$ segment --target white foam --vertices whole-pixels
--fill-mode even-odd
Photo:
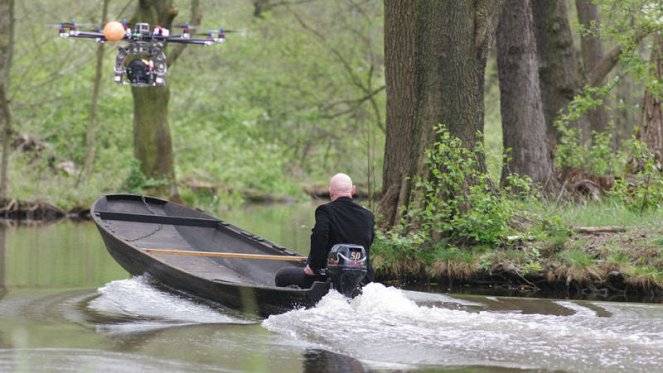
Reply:
[[[573,370],[582,365],[584,371],[600,371],[626,365],[640,371],[656,367],[663,358],[663,322],[656,319],[627,328],[619,319],[599,316],[591,309],[570,303],[561,303],[576,312],[570,316],[522,313],[517,310],[507,312],[483,311],[477,312],[417,305],[400,290],[378,284],[369,284],[359,296],[350,301],[334,291],[329,294],[314,308],[297,310],[269,317],[262,324],[269,330],[323,346],[328,349],[357,358],[365,362],[375,362],[423,365],[478,365]]]
[[[122,317],[158,320],[183,323],[238,323],[247,321],[226,315],[208,305],[196,303],[183,297],[161,291],[153,287],[146,278],[139,276],[132,279],[113,281],[98,289],[99,296],[88,303],[89,309],[111,317]]]

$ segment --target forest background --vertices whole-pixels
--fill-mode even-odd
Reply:
[[[427,26],[420,10],[430,6],[430,16],[451,13],[434,1],[403,2],[370,0],[316,1],[202,1],[176,2],[180,9],[174,24],[202,17],[199,30],[230,28],[225,44],[207,48],[188,47],[168,70],[169,102],[167,107],[177,193],[186,203],[209,210],[233,208],[252,196],[294,200],[308,198],[305,191],[325,184],[331,173],[348,172],[368,197],[366,204],[386,217],[385,233],[375,246],[385,272],[401,278],[441,277],[457,281],[494,273],[532,285],[537,276],[585,285],[597,282],[622,289],[626,280],[660,288],[663,283],[663,233],[660,228],[663,187],[658,150],[643,147],[643,104],[648,96],[660,113],[661,77],[656,72],[661,16],[660,4],[644,1],[501,1],[452,2],[448,4],[472,4],[475,19],[485,17],[488,27],[478,55],[487,66],[480,73],[477,111],[471,108],[464,114],[473,121],[463,132],[453,128],[434,130],[434,122],[412,137],[394,132],[394,96],[389,107],[385,64],[394,54],[385,56],[385,44],[408,32],[408,25],[432,42],[421,49],[435,51],[437,38],[425,33],[445,30]],[[46,200],[65,209],[88,205],[102,193],[122,191],[142,193],[158,189],[164,181],[149,176],[134,155],[134,97],[130,88],[114,84],[111,77],[116,48],[111,42],[103,48],[97,112],[91,121],[98,45],[89,41],[60,39],[51,24],[72,19],[100,26],[104,1],[35,1],[16,1],[12,60],[7,87],[12,123],[11,139],[7,196],[21,200]],[[569,31],[578,69],[565,66],[583,82],[564,92],[566,102],[551,113],[539,113],[542,127],[525,127],[525,132],[548,136],[556,130],[551,149],[511,156],[527,146],[513,144],[503,123],[506,112],[527,112],[524,101],[502,101],[509,79],[500,78],[499,50],[516,51],[505,31],[496,30],[501,16],[510,14],[517,19],[516,9],[529,9],[530,27],[542,26],[541,13],[560,18]],[[622,237],[598,240],[618,242],[611,247],[574,236],[573,225],[638,227]],[[582,46],[589,41],[601,41],[605,56],[616,50],[614,66],[593,82]],[[109,0],[107,19],[132,18],[139,1]],[[393,159],[411,159],[410,174],[393,183],[388,173],[398,161]],[[407,198],[387,203],[388,184],[407,185]],[[431,138],[420,142],[421,149],[399,148],[388,140],[392,138]],[[597,19],[584,21],[578,3],[594,7]],[[511,160],[544,159],[528,168]],[[501,4],[500,12],[480,12],[488,4]],[[419,14],[417,21],[408,24],[405,14]],[[602,116],[596,127],[587,116]],[[448,90],[464,91],[450,80]],[[401,4],[419,4],[411,9],[398,9]],[[457,182],[460,189],[439,189]],[[608,280],[617,267],[621,276]],[[623,243],[639,236],[637,245]],[[454,165],[439,159],[457,159]],[[538,171],[549,168],[544,179]],[[393,16],[385,21],[385,8]]]

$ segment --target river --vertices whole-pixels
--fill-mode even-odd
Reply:
[[[349,301],[336,293],[330,293],[314,308],[297,310],[259,320],[188,297],[165,292],[143,277],[130,278],[108,255],[93,224],[64,221],[55,224],[30,226],[0,226],[0,371],[5,372],[266,372],[461,371],[486,372],[503,371],[646,372],[663,371],[663,304],[627,303],[453,295],[407,291],[376,284],[369,285],[361,296]],[[312,221],[312,205],[246,207],[223,215],[227,221],[286,246],[305,252]]]

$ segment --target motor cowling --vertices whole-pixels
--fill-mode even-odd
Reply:
[[[367,275],[367,257],[365,248],[363,246],[351,244],[336,244],[331,249],[328,255],[326,273],[331,283],[332,288],[348,297],[352,297],[358,294],[358,289],[361,282]]]

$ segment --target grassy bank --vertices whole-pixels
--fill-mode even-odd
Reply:
[[[401,235],[394,233],[379,236],[373,248],[374,262],[379,280],[405,283],[434,283],[440,286],[501,289],[529,295],[625,297],[634,296],[663,295],[663,213],[660,209],[643,212],[636,212],[615,201],[584,203],[559,203],[535,201],[521,203],[510,221],[511,234],[494,245],[459,245],[442,240],[433,246],[418,234]],[[624,232],[582,233],[577,227],[609,227],[624,227]]]

